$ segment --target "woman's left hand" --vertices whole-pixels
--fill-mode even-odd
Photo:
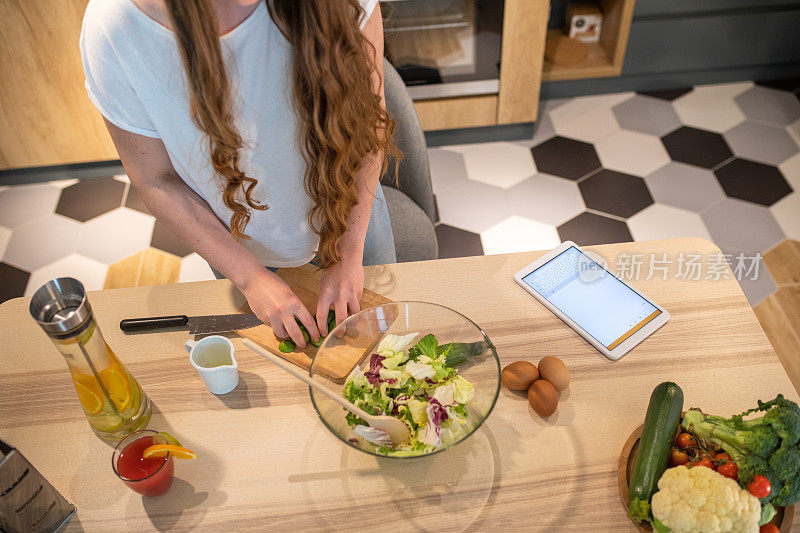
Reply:
[[[317,324],[321,335],[324,336],[328,334],[327,321],[328,311],[332,304],[334,307],[337,326],[350,315],[360,311],[360,299],[363,292],[364,280],[364,272],[361,260],[343,258],[341,262],[323,270],[321,277],[321,283],[316,315]]]

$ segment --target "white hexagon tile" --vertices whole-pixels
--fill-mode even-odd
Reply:
[[[47,265],[75,252],[83,229],[80,223],[57,214],[49,214],[14,230],[5,251],[3,261],[18,268],[31,272]]]
[[[85,223],[82,238],[77,251],[83,255],[109,265],[132,255],[149,246],[155,222],[153,217],[125,207],[120,207],[112,211],[97,217]]]
[[[679,98],[672,104],[681,120],[686,125],[698,128],[721,133],[730,129],[739,123],[745,121],[745,115],[730,95],[726,92],[722,94],[715,94],[711,92],[701,92],[693,91]]]
[[[572,218],[584,210],[584,202],[577,184],[570,180],[541,173],[537,174],[509,189],[508,194],[511,210],[514,214],[556,226]]]
[[[511,215],[507,192],[505,189],[473,181],[468,179],[464,184],[451,189],[445,194],[439,195],[437,199],[440,221],[445,224],[478,233],[502,221]]]
[[[634,215],[627,221],[632,235],[635,240],[649,240],[691,237],[697,237],[710,240],[711,236],[699,214],[667,205],[659,204],[654,204]]]
[[[536,170],[530,150],[517,144],[508,142],[494,142],[458,146],[451,149],[460,153],[463,158],[467,176],[470,180],[501,188],[507,189],[530,177]]]
[[[21,185],[9,188],[0,192],[0,225],[14,230],[53,213],[58,202],[60,194],[59,189],[51,186],[46,183],[29,185]]]
[[[499,254],[550,249],[556,247],[561,242],[555,228],[551,225],[517,216],[513,216],[480,233],[484,254]]]
[[[610,169],[643,177],[666,165],[670,162],[670,158],[659,138],[654,136],[634,131],[622,130],[610,136],[595,144],[597,152],[603,167]]]
[[[102,290],[108,268],[107,264],[76,254],[70,254],[40,268],[36,269],[31,273],[25,293],[26,296],[31,296],[40,287],[49,280],[61,277],[72,277],[80,280],[87,290]]]
[[[620,126],[612,110],[606,107],[600,107],[588,110],[578,115],[561,111],[568,111],[571,106],[567,105],[553,111],[550,116],[554,130],[559,135],[587,142],[594,142],[599,141],[619,130]]]

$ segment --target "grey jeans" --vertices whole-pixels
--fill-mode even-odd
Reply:
[[[363,261],[364,266],[395,263],[396,259],[395,245],[387,205],[381,185],[376,190],[365,239]],[[224,279],[223,275],[209,264],[213,273],[217,279]],[[264,265],[273,272],[279,268]]]

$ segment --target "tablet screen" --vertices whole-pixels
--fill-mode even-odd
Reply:
[[[612,350],[659,315],[660,310],[577,248],[572,246],[522,278],[524,282],[608,349]]]

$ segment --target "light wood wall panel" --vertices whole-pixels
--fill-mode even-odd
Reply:
[[[535,121],[537,116],[549,6],[549,0],[505,0],[501,65],[497,112],[497,124],[505,124]]]
[[[0,5],[0,73],[0,169],[53,165],[92,161],[118,159],[117,153],[105,129],[101,116],[87,98],[78,43],[86,0],[1,0]]]
[[[479,96],[422,100],[415,102],[415,107],[423,129],[427,131],[435,130],[452,129],[496,125],[497,99],[496,94]]]

